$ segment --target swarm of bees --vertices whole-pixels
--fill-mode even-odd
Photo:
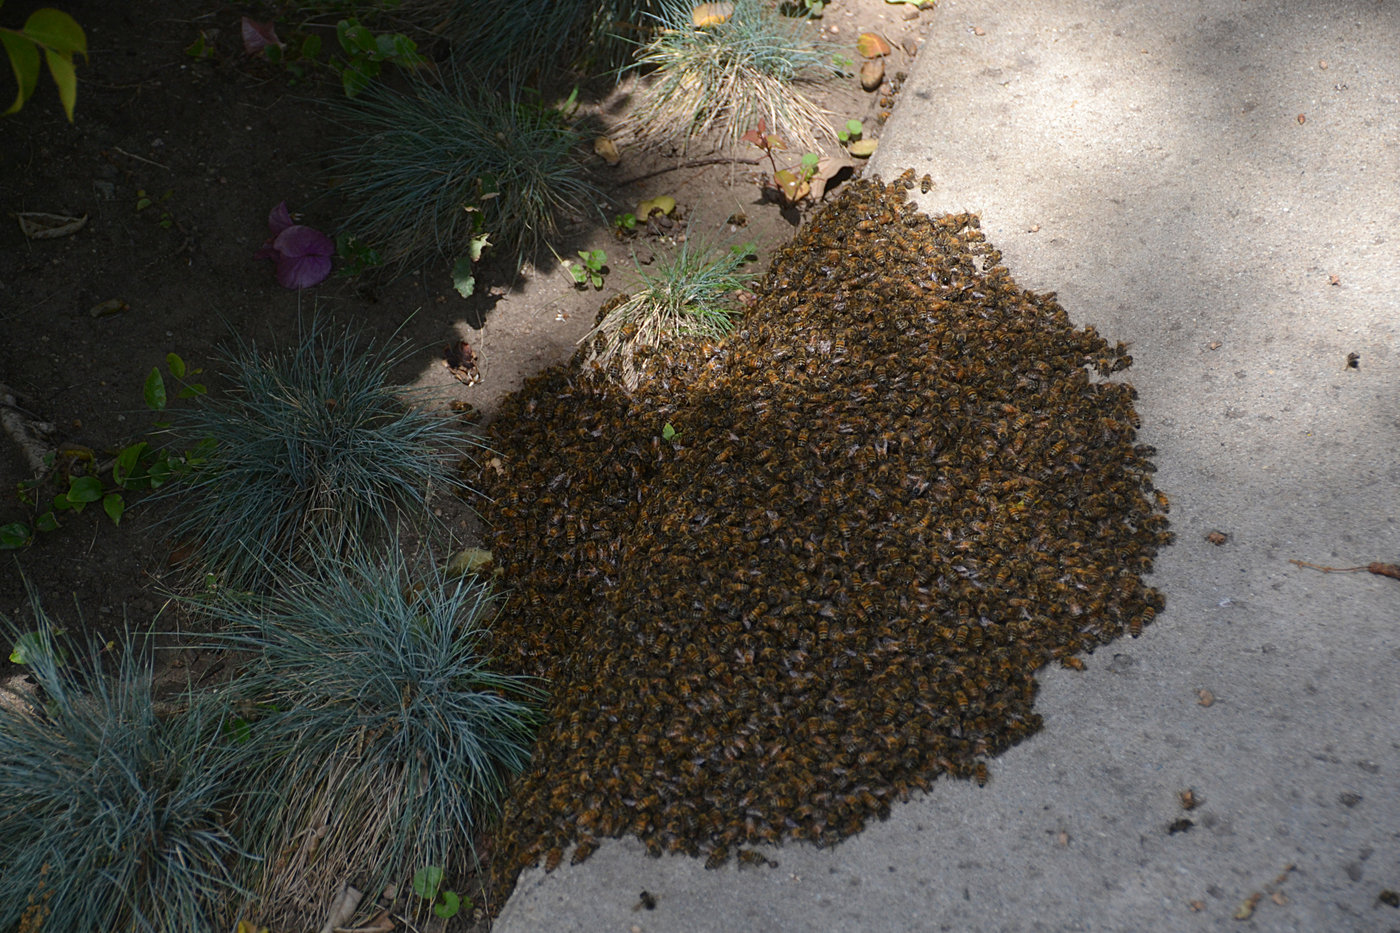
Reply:
[[[493,887],[503,895],[525,865],[585,859],[605,836],[636,835],[652,851],[756,861],[751,845],[795,839],[833,845],[943,774],[987,782],[989,760],[1039,728],[1034,672],[1143,628],[1163,606],[1162,595],[1142,582],[1158,549],[1169,541],[1164,499],[1153,496],[1151,449],[1135,443],[1134,389],[1107,379],[1131,360],[1090,328],[1076,329],[1053,296],[1019,289],[968,213],[930,219],[905,201],[915,177],[909,171],[894,184],[854,181],[777,256],[736,332],[718,344],[692,343],[647,361],[646,378],[630,393],[579,357],[530,380],[487,429],[496,467],[472,478],[493,531],[489,547],[516,593],[495,621],[493,654],[501,668],[547,678],[552,699],[531,766],[512,788],[492,851]]]

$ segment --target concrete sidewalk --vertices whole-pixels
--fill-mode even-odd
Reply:
[[[1340,566],[1400,560],[1400,5],[1392,0],[941,0],[872,170],[890,179],[909,166],[938,183],[922,204],[930,212],[974,210],[1020,285],[1055,292],[1074,320],[1132,345],[1142,440],[1159,448],[1157,484],[1171,495],[1177,543],[1160,556],[1152,582],[1167,594],[1167,609],[1140,639],[1118,641],[1089,658],[1085,674],[1051,668],[1040,677],[1044,731],[997,760],[989,786],[949,780],[832,850],[793,844],[767,852],[779,868],[706,871],[700,859],[650,859],[636,840],[608,840],[584,865],[526,872],[498,920],[497,933],[556,931],[1327,931],[1400,931],[1400,911],[1377,898],[1400,887],[1400,581],[1368,574],[1326,575],[1289,564],[1290,558]],[[1187,813],[1177,795],[1191,787],[1200,805]]]

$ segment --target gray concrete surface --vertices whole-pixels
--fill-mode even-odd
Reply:
[[[1167,593],[1167,609],[1140,639],[1119,641],[1089,658],[1087,673],[1050,669],[1040,679],[1045,730],[998,760],[987,788],[949,780],[832,850],[792,844],[769,852],[778,868],[707,871],[691,858],[649,859],[636,841],[610,840],[583,866],[527,872],[499,918],[497,933],[552,931],[1307,931],[1400,931],[1400,911],[1376,900],[1383,889],[1400,890],[1400,581],[1365,574],[1326,575],[1290,565],[1291,558],[1341,566],[1400,560],[1400,359],[1400,5],[1393,0],[939,0],[924,48],[874,161],[888,179],[909,165],[937,180],[926,209],[976,211],[1022,285],[1056,292],[1075,321],[1132,344],[1144,440],[1158,447],[1159,485],[1171,495],[1177,543],[1162,554],[1153,582]],[[1189,787],[1203,802],[1187,815],[1177,796]],[[1248,920],[1231,918],[1253,893],[1262,894]],[[657,897],[655,910],[638,909],[642,889]],[[1167,826],[1186,815],[1195,826],[1172,834]],[[1214,529],[1230,536],[1222,547],[1203,540]]]

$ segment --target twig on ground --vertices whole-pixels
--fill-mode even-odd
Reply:
[[[1364,571],[1400,580],[1400,565],[1378,562],[1372,562],[1367,565],[1344,568],[1329,567],[1291,558],[1289,562],[1301,567],[1313,569],[1326,573],[1346,573]]]
[[[719,164],[744,164],[755,165],[759,164],[759,160],[755,158],[710,157],[708,158],[692,160],[662,168],[629,178],[619,182],[619,186],[625,186],[672,171],[688,168]]]
[[[13,393],[7,386],[0,384],[0,424],[19,448],[35,474],[43,473],[47,467],[46,458],[54,452],[54,448],[42,439],[42,435],[56,430],[54,425],[23,416],[28,413],[19,406]]]

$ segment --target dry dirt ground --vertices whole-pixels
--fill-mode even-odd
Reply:
[[[205,370],[216,393],[220,345],[233,333],[266,346],[295,339],[299,318],[315,311],[383,340],[398,330],[420,350],[397,376],[439,390],[442,402],[467,401],[489,417],[501,398],[543,367],[569,358],[605,300],[635,285],[634,262],[644,263],[674,247],[674,238],[645,233],[622,243],[607,222],[646,197],[673,195],[688,231],[720,245],[756,242],[759,269],[819,202],[816,196],[787,212],[760,197],[758,150],[714,151],[702,143],[684,153],[623,150],[620,165],[593,164],[609,201],[551,245],[561,257],[601,247],[610,259],[603,289],[582,291],[548,253],[518,275],[487,265],[474,298],[457,296],[446,268],[423,268],[387,282],[371,283],[335,273],[319,286],[299,292],[283,289],[254,254],[266,238],[268,210],[284,199],[311,225],[335,235],[343,208],[325,173],[324,146],[335,137],[324,106],[342,93],[330,76],[292,86],[285,71],[243,54],[239,17],[269,14],[256,5],[155,0],[141,4],[64,4],[86,29],[91,55],[80,67],[76,121],[66,123],[48,76],[24,110],[0,123],[0,379],[25,417],[55,426],[47,441],[54,449],[91,449],[100,457],[150,435],[154,418],[141,403],[145,375],[172,351]],[[126,626],[140,631],[154,620],[174,579],[161,523],[165,505],[136,500],[117,528],[93,507],[23,549],[0,554],[0,613],[26,624],[25,580],[70,633],[88,631],[106,641]],[[830,52],[861,61],[854,47],[860,32],[879,32],[894,50],[886,61],[889,78],[908,69],[922,23],[915,7],[872,0],[835,0],[819,22]],[[877,138],[880,111],[892,104],[850,75],[812,93],[838,127],[854,116]],[[0,525],[34,518],[13,492],[33,472],[10,439],[0,437]],[[629,85],[582,76],[583,105],[606,129],[626,115]],[[40,212],[88,218],[77,234],[54,239],[27,239],[9,214]],[[442,346],[461,337],[479,353],[482,382],[470,387],[457,383],[440,363]],[[16,25],[39,3],[8,3],[0,22]],[[214,54],[197,60],[186,51],[203,32]],[[142,192],[155,203],[138,211]]]

